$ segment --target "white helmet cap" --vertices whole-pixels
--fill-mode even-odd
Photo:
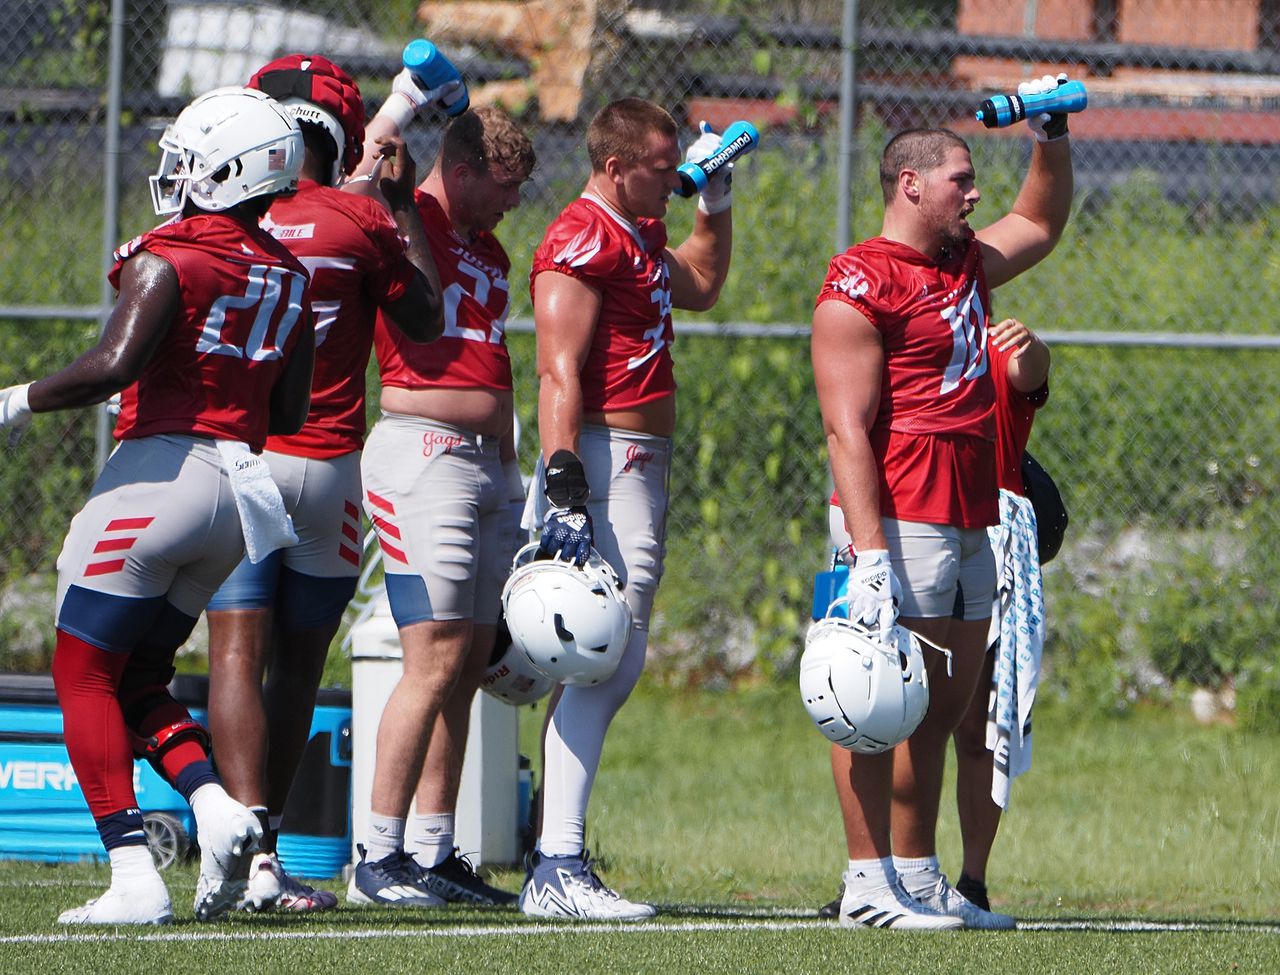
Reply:
[[[513,643],[505,619],[499,618],[495,643],[487,670],[481,681],[481,689],[498,699],[514,706],[531,704],[543,698],[553,690],[557,683],[533,667],[522,651]]]
[[[593,685],[608,679],[618,667],[631,632],[632,616],[614,571],[594,549],[583,566],[560,560],[532,560],[540,548],[535,542],[521,549],[513,563],[513,570],[502,592],[503,607],[513,643],[536,669],[559,683]]]
[[[286,109],[259,90],[229,86],[202,95],[183,110],[160,138],[161,163],[150,181],[154,211],[162,216],[180,213],[188,199],[205,211],[222,211],[255,197],[295,190],[305,150],[300,128]]]
[[[833,743],[858,753],[875,754],[887,751],[906,739],[915,730],[927,711],[929,699],[928,681],[919,641],[909,629],[895,625],[883,641],[878,631],[841,617],[829,616],[810,626],[800,665],[799,684],[805,707],[820,731]]]

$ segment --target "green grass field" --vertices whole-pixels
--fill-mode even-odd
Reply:
[[[341,909],[320,917],[242,916],[204,926],[191,919],[194,867],[169,871],[177,923],[143,932],[64,930],[53,922],[59,910],[89,898],[107,883],[105,866],[0,865],[0,972],[515,972],[840,972],[1183,973],[1280,972],[1280,937],[1275,880],[1280,864],[1280,739],[1196,724],[1163,711],[1106,723],[1078,721],[1047,692],[1037,718],[1035,767],[1016,784],[989,878],[994,903],[1021,918],[1018,933],[929,935],[846,931],[816,918],[813,910],[835,893],[844,857],[824,746],[789,684],[720,694],[643,689],[614,722],[594,800],[588,839],[609,881],[629,895],[654,900],[663,907],[656,921],[638,926],[533,924],[514,911]],[[957,870],[959,842],[953,813],[946,809],[940,843],[944,869]],[[539,711],[524,715],[525,751],[533,751]],[[514,888],[520,875],[499,870],[493,880]]]

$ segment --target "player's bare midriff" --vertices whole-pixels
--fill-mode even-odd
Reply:
[[[387,412],[420,417],[457,427],[487,437],[501,437],[511,430],[513,402],[513,392],[486,388],[457,388],[447,387],[411,390],[398,387],[383,387],[380,400],[382,408]]]
[[[601,412],[584,411],[583,417],[584,423],[637,432],[658,436],[669,437],[674,434],[676,417],[675,396],[669,395],[659,399],[650,401],[630,409]]]

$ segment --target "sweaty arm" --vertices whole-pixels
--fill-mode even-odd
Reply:
[[[299,338],[286,360],[283,368],[272,388],[270,400],[269,431],[270,435],[290,435],[298,432],[304,424],[309,413],[315,351],[315,330],[307,312],[307,320],[299,322]]]
[[[975,234],[981,245],[988,287],[995,288],[1035,265],[1050,253],[1056,245],[1067,223],[1073,194],[1073,170],[1069,136],[1051,142],[1033,142],[1029,169],[1010,213]]]
[[[43,412],[94,405],[105,401],[137,380],[171,326],[180,306],[180,287],[176,271],[165,259],[143,250],[130,258],[121,267],[119,296],[98,343],[61,371],[32,384],[27,395],[32,412]]]
[[[379,162],[377,188],[407,246],[407,256],[418,272],[405,294],[395,301],[386,303],[384,309],[402,332],[413,341],[425,344],[439,338],[444,328],[442,288],[438,272],[415,199],[416,166],[402,139],[397,135],[379,135],[373,142]]]
[[[537,366],[539,378],[538,422],[541,450],[544,458],[550,458],[560,449],[577,452],[583,412],[581,374],[590,349],[602,303],[601,295],[596,289],[578,279],[553,271],[544,271],[537,275],[534,306],[535,327],[537,336]]]
[[[732,249],[732,208],[710,215],[699,210],[696,215],[694,227],[689,237],[677,248],[667,250],[665,255],[669,273],[672,302],[675,307],[695,311],[709,310],[715,305],[728,274]]]
[[[884,352],[880,334],[860,311],[837,299],[821,302],[814,312],[811,351],[815,380],[834,481],[851,538],[857,552],[888,548],[880,520],[879,477],[869,435],[879,407]]]

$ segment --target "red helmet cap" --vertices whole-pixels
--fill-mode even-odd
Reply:
[[[335,169],[348,175],[353,172],[362,157],[365,126],[365,109],[359,89],[353,79],[339,66],[319,55],[293,54],[278,58],[259,69],[248,82],[248,87],[258,89],[284,104],[298,121],[320,124],[333,136],[338,153]],[[309,111],[310,106],[321,111]]]

